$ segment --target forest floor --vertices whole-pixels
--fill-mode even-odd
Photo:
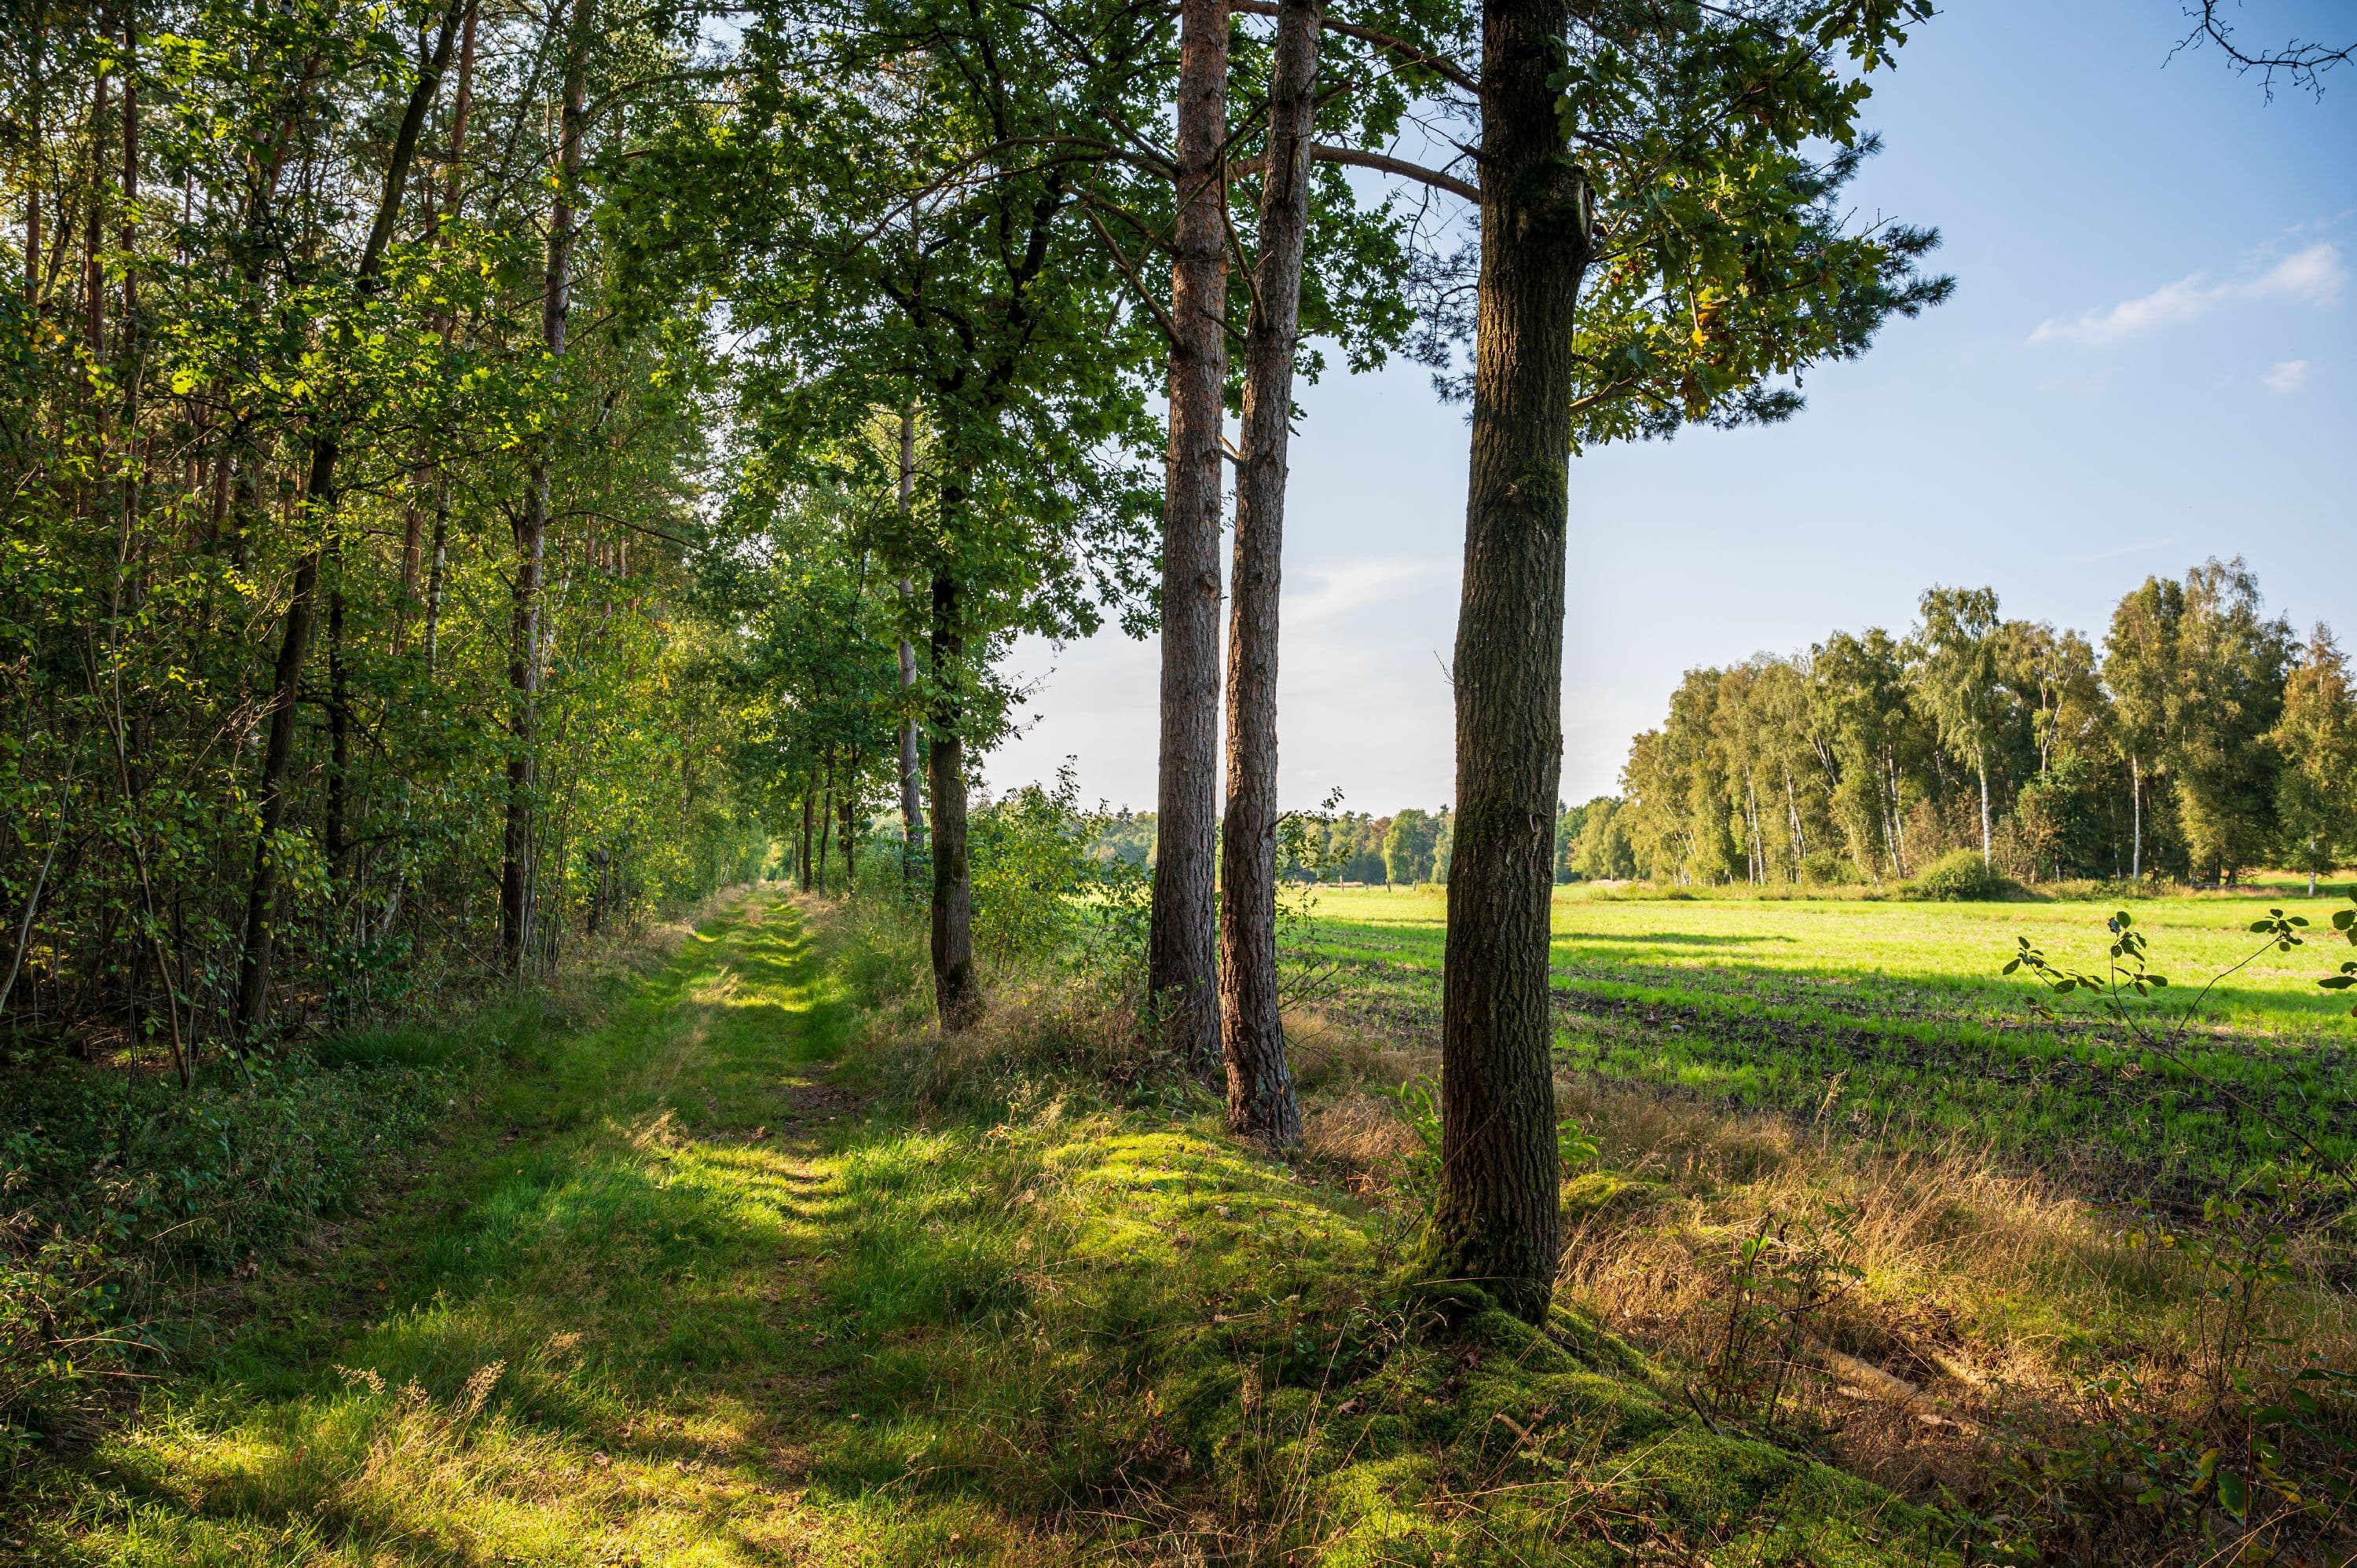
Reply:
[[[759,890],[611,978],[598,1005],[459,1080],[444,1126],[371,1208],[241,1287],[218,1341],[149,1385],[137,1407],[6,1505],[5,1554],[28,1561],[191,1565],[482,1563],[1620,1563],[1875,1564],[1951,1560],[1931,1517],[1744,1413],[1701,1414],[1690,1386],[1567,1308],[1541,1334],[1492,1312],[1438,1333],[1385,1289],[1417,1206],[1380,1200],[1383,1131],[1353,1157],[1337,1144],[1355,1102],[1324,1058],[1325,1158],[1288,1167],[1229,1141],[1208,1095],[1168,1081],[1094,1088],[1044,1052],[1014,1053],[946,1095],[940,1048],[892,1029],[921,970],[813,906]]]

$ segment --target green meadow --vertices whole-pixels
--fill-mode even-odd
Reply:
[[[2319,940],[2282,954],[2247,929],[2271,906],[2323,919],[2338,901],[2285,896],[2153,898],[2126,905],[2172,984],[2160,1006],[2187,1008],[2212,977],[2244,965],[2203,995],[2179,1059],[2141,1050],[2082,1000],[2075,1008],[2001,971],[2023,937],[2058,961],[2102,972],[2117,902],[1955,903],[1632,896],[1573,886],[1554,901],[1552,965],[1565,1066],[1735,1106],[1771,1109],[1928,1143],[1963,1143],[2075,1174],[2105,1188],[2195,1191],[2285,1153],[2283,1137],[2256,1109],[2328,1132],[2327,1146],[2347,1155],[2357,1122],[2357,1020],[2315,981],[2347,953]],[[1329,1011],[1401,1036],[1437,1037],[1446,908],[1444,889],[1322,888],[1308,909],[1304,946],[1335,969],[1311,986]],[[2038,1016],[2033,1001],[2051,1002],[2059,1017]]]

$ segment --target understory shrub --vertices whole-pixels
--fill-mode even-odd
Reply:
[[[428,1048],[402,1049],[402,1036],[384,1036],[378,1049],[355,1041],[339,1062],[300,1057],[256,1064],[249,1079],[227,1069],[185,1091],[165,1076],[132,1076],[112,1068],[55,1058],[0,1068],[0,1468],[28,1444],[80,1431],[101,1393],[185,1331],[169,1325],[174,1299],[189,1281],[276,1255],[320,1217],[351,1209],[392,1155],[418,1140],[447,1097],[456,1050],[446,1033]]]
[[[1943,901],[1980,901],[2002,899],[2020,895],[2021,885],[1985,862],[1978,849],[1958,849],[1944,854],[1911,880],[1912,896],[1920,899]]]

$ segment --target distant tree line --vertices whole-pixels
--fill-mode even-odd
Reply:
[[[1623,796],[1590,802],[1570,837],[1558,832],[1558,875],[1641,875],[1679,885],[1876,884],[1902,878],[1960,847],[2021,880],[2162,876],[2214,886],[2261,865],[2320,874],[2357,858],[2357,714],[2343,654],[2321,623],[2302,641],[2287,620],[2265,615],[2256,579],[2241,560],[2199,565],[2179,581],[2152,576],[2120,600],[2099,646],[2083,633],[2001,616],[1994,590],[1934,587],[1921,597],[1919,623],[1906,634],[1837,632],[1803,654],[1689,671],[1673,695],[1665,723],[1635,737],[1622,777]]]

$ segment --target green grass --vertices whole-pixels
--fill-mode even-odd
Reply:
[[[1335,1564],[1618,1563],[1641,1547],[1661,1561],[1839,1565],[1945,1562],[1926,1516],[1792,1448],[1697,1423],[1652,1364],[1565,1310],[1543,1334],[1489,1312],[1455,1335],[1427,1331],[1384,1286],[1407,1238],[1399,1211],[1372,1210],[1228,1141],[1207,1098],[1095,1090],[1010,1056],[977,1061],[952,1111],[922,1115],[894,1087],[918,1045],[879,1057],[863,1039],[854,987],[909,972],[841,936],[822,942],[789,904],[759,896],[613,983],[594,1023],[548,1028],[457,1086],[443,1142],[417,1152],[405,1183],[252,1289],[228,1342],[153,1385],[140,1412],[79,1459],[36,1476],[5,1532],[36,1561],[83,1563],[1067,1563],[1085,1557]]]
[[[2118,905],[2085,903],[1932,904],[1860,901],[1609,897],[1567,891],[1554,905],[1553,967],[1566,1065],[1746,1106],[1770,1107],[1931,1140],[1958,1139],[2077,1171],[2104,1187],[2162,1184],[2190,1194],[2281,1153],[2281,1140],[2261,1120],[2166,1059],[2125,1050],[2108,1027],[2051,1028],[2028,1014],[2032,988],[1998,972],[2024,935],[2057,961],[2100,968],[2110,940],[2104,922]],[[2267,953],[2209,995],[2197,1058],[2201,1073],[2325,1134],[2324,1145],[2343,1157],[2357,1154],[2356,1029],[2341,1000],[2313,983],[2348,952],[2315,941],[2288,954]],[[1437,1029],[1446,897],[1431,889],[1322,891],[1314,908],[1312,945],[1344,962],[1337,1010],[1410,1039]],[[2250,954],[2259,940],[2245,929],[2266,901],[2203,897],[2131,904],[2179,996]]]

